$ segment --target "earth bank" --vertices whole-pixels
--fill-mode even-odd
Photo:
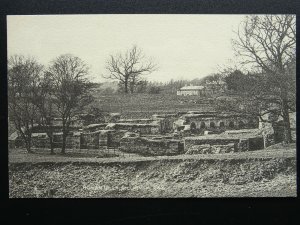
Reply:
[[[190,159],[141,162],[113,162],[104,164],[99,162],[63,162],[57,163],[51,162],[29,163],[11,163],[9,167],[9,194],[11,198],[52,197],[66,197],[68,198],[77,197],[188,197],[277,197],[296,196],[296,162],[295,158],[285,158],[281,159],[275,158],[273,159],[228,159],[220,160],[212,159],[194,160]]]

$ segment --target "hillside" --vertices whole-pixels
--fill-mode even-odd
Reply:
[[[211,105],[211,99],[203,98],[196,96],[178,96],[175,94],[130,94],[126,95],[122,94],[112,94],[110,95],[95,95],[95,101],[92,105],[93,107],[97,107],[104,111],[113,112],[117,112],[121,113],[123,118],[148,118],[152,115],[156,113],[174,113],[182,111],[191,111],[193,110],[210,111],[213,109]]]

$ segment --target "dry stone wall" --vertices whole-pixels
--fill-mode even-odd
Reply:
[[[48,136],[46,137],[41,138],[37,137],[32,137],[31,141],[32,147],[39,148],[50,148],[50,142]]]
[[[124,152],[133,153],[137,153],[143,155],[151,155],[155,156],[164,155],[177,155],[182,153],[182,151],[179,147],[180,140],[150,140],[146,138],[138,137],[128,137],[126,138],[122,138],[120,142],[120,150]]]
[[[80,135],[70,136],[72,135],[68,136],[67,135],[66,142],[66,148],[75,149],[79,149],[80,147]]]
[[[185,149],[186,151],[192,148],[196,145],[223,145],[234,144],[235,148],[235,151],[237,151],[238,147],[239,139],[195,139],[197,138],[193,139],[186,138],[185,141]]]
[[[200,145],[194,145],[189,148],[186,152],[185,154],[193,155],[194,154],[215,154],[226,153],[230,153],[235,152],[235,144],[233,143],[229,143],[231,144],[221,145],[212,145],[208,144]]]

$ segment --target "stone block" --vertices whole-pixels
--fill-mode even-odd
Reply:
[[[233,143],[229,143],[231,144],[223,145],[213,145],[211,146],[212,150],[210,151],[214,154],[225,153],[231,153],[235,151],[235,144]]]
[[[191,154],[189,155],[196,154],[210,154],[211,152],[211,145],[207,144],[203,144],[205,145],[194,145],[189,147],[185,154]]]

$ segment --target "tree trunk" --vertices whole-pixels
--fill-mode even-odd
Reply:
[[[53,139],[53,135],[49,135],[48,138],[49,136],[50,150],[50,154],[53,155],[54,153]]]
[[[63,131],[62,147],[61,154],[65,154],[66,142],[66,133],[67,132]]]
[[[282,101],[282,112],[283,116],[284,132],[284,143],[286,143],[287,144],[292,142],[291,130],[290,125],[290,120],[288,106],[288,102],[286,98],[283,98]]]
[[[134,86],[132,85],[131,84],[130,89],[131,94],[135,93],[134,92]]]
[[[33,151],[31,149],[31,138],[29,138],[25,140],[25,147],[28,153],[33,153]]]
[[[128,94],[128,79],[125,79],[124,86],[124,90],[125,94]]]
[[[133,94],[134,92],[135,84],[135,80],[133,79],[130,83],[130,93]]]

